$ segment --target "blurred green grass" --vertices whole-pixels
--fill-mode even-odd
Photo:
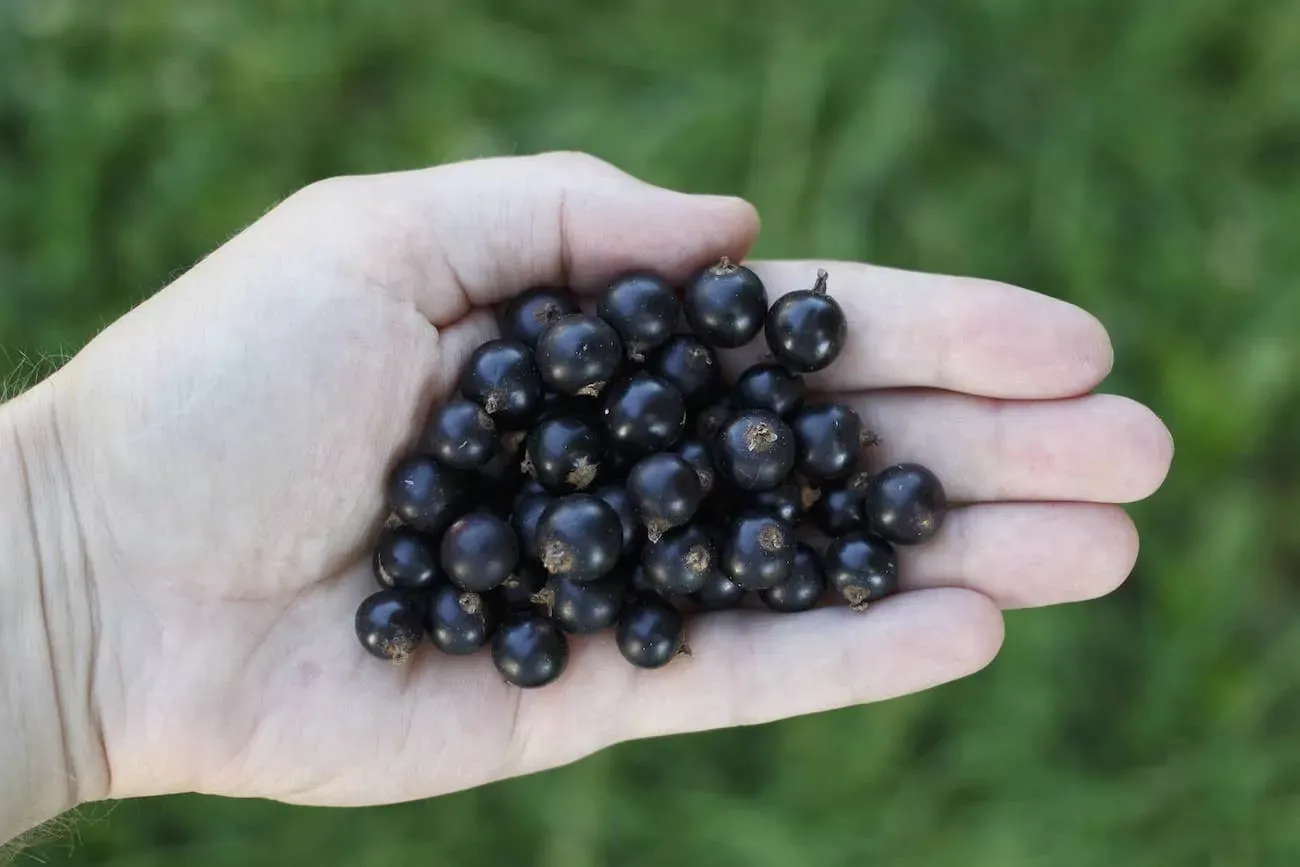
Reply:
[[[1150,402],[1174,430],[1179,452],[1166,490],[1134,511],[1145,537],[1137,575],[1116,597],[1060,610],[1011,614],[1004,655],[977,678],[908,699],[765,727],[622,746],[564,770],[421,804],[343,813],[194,798],[127,804],[34,854],[54,864],[389,865],[409,860],[462,864],[934,865],[1275,865],[1300,863],[1300,557],[1300,340],[1300,4],[1292,0],[971,0],[965,3],[534,0],[341,2],[3,0],[0,4],[0,347],[0,373],[20,383],[40,358],[74,351],[98,330],[300,185],[320,177],[555,148],[587,149],[659,184],[749,196],[765,219],[760,255],[846,257],[932,271],[975,274],[1027,285],[1089,307],[1112,329],[1119,360],[1106,388]]]

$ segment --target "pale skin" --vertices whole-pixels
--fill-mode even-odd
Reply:
[[[365,656],[350,628],[357,602],[372,588],[367,547],[385,517],[382,481],[472,349],[495,334],[490,306],[531,285],[564,283],[591,294],[624,269],[652,268],[675,280],[722,257],[744,260],[760,229],[755,209],[738,199],[683,195],[644,184],[589,156],[557,154],[463,163],[414,172],[330,180],[299,192],[104,332],[54,377],[0,410],[0,579],[9,606],[0,611],[0,762],[20,770],[0,778],[0,840],[84,802],[182,792],[274,799],[296,804],[363,805],[419,799],[564,764],[625,739],[757,723],[899,696],[971,674],[991,662],[1004,639],[1000,610],[1090,600],[1116,588],[1133,569],[1139,537],[1120,505],[1152,495],[1167,475],[1171,436],[1152,411],[1126,398],[1090,394],[1111,369],[1107,332],[1089,313],[1041,294],[987,281],[902,272],[847,262],[749,261],[775,294],[809,286],[821,267],[852,322],[848,349],[810,384],[853,404],[881,438],[872,464],[915,459],[935,469],[960,504],[933,545],[903,552],[904,593],[859,615],[838,607],[798,615],[714,614],[691,627],[692,655],[648,674],[626,665],[607,636],[573,642],[569,670],[555,686],[528,692],[505,686],[486,655],[452,659],[427,649],[401,668]],[[737,368],[760,349],[728,354]]]

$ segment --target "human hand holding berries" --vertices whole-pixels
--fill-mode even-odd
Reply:
[[[458,164],[417,172],[327,181],[295,195],[110,329],[29,398],[59,434],[56,455],[66,496],[35,499],[71,503],[63,527],[76,527],[58,582],[92,614],[54,624],[53,640],[77,646],[89,664],[61,672],[102,749],[91,751],[106,789],[77,792],[80,799],[195,791],[317,804],[364,804],[419,798],[560,764],[619,740],[773,719],[899,695],[970,673],[990,661],[1002,640],[998,608],[1053,604],[1100,595],[1124,579],[1136,555],[1136,534],[1117,504],[1149,495],[1162,481],[1170,458],[1169,434],[1147,409],[1119,397],[1084,396],[1110,369],[1108,337],[1093,318],[1070,305],[1001,284],[894,271],[851,263],[747,262],[773,295],[808,288],[824,268],[849,321],[847,345],[832,366],[806,375],[809,406],[827,395],[852,407],[881,439],[872,466],[914,461],[936,471],[956,505],[942,534],[925,548],[899,550],[904,593],[873,606],[869,617],[832,607],[793,615],[739,611],[710,614],[691,627],[692,655],[652,672],[629,667],[616,645],[622,640],[657,662],[666,615],[645,598],[622,633],[569,639],[566,674],[546,689],[525,691],[504,684],[490,657],[421,653],[400,668],[367,657],[346,627],[372,579],[371,549],[384,512],[383,478],[415,445],[434,406],[452,397],[465,362],[496,332],[490,307],[538,284],[567,285],[591,295],[621,274],[647,270],[675,283],[722,257],[741,262],[758,230],[753,209],[738,200],[685,196],[647,186],[590,157],[563,154]],[[579,397],[612,373],[606,359],[580,370],[557,354],[548,378]],[[727,345],[764,315],[747,302],[743,322],[700,310],[696,316]],[[732,377],[773,350],[760,339],[721,354]],[[450,492],[447,507],[417,516],[437,526],[457,515]],[[510,638],[533,648],[548,640],[533,624]],[[424,485],[441,486],[436,464],[415,463]],[[743,300],[750,288],[723,272]],[[419,580],[420,557],[405,563]],[[650,351],[647,365],[670,364]],[[519,676],[548,676],[536,665]]]

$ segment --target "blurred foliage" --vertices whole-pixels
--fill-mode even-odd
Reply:
[[[1113,331],[1119,363],[1106,387],[1151,403],[1174,430],[1179,453],[1166,491],[1135,509],[1145,541],[1136,577],[1114,598],[1062,610],[1011,614],[1005,654],[981,676],[909,699],[758,728],[626,745],[563,770],[421,804],[344,813],[190,797],[128,804],[36,854],[55,864],[336,864],[739,865],[1263,865],[1300,864],[1300,509],[1300,242],[1300,4],[1294,0],[969,0],[959,3],[698,0],[391,0],[369,3],[322,0],[0,0],[0,347],[0,373],[28,369],[23,360],[68,352],[301,184],[332,174],[398,169],[482,155],[566,148],[589,150],[659,184],[749,196],[766,219],[759,254],[847,257],[924,270],[976,274],[1034,287],[1093,309]]]

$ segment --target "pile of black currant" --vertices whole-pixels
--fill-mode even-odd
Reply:
[[[844,346],[848,324],[821,271],[813,287],[783,295],[769,308],[766,288],[753,271],[725,260],[694,275],[680,291],[652,273],[631,273],[614,280],[588,316],[567,291],[538,287],[516,298],[501,312],[501,337],[478,348],[461,374],[458,396],[436,407],[413,454],[396,465],[386,486],[391,515],[376,546],[373,570],[382,588],[362,602],[354,624],[365,649],[384,660],[405,661],[427,637],[445,654],[470,654],[488,645],[501,676],[518,687],[542,687],[562,675],[568,660],[567,634],[590,634],[613,627],[621,654],[636,667],[661,668],[686,650],[686,615],[740,607],[750,593],[775,612],[804,612],[837,595],[858,611],[899,589],[895,545],[925,542],[939,530],[948,504],[940,481],[920,464],[899,464],[871,474],[861,468],[863,449],[875,442],[851,406],[806,398],[803,374],[829,367]],[[748,344],[763,330],[771,353],[728,386],[716,351]]]

